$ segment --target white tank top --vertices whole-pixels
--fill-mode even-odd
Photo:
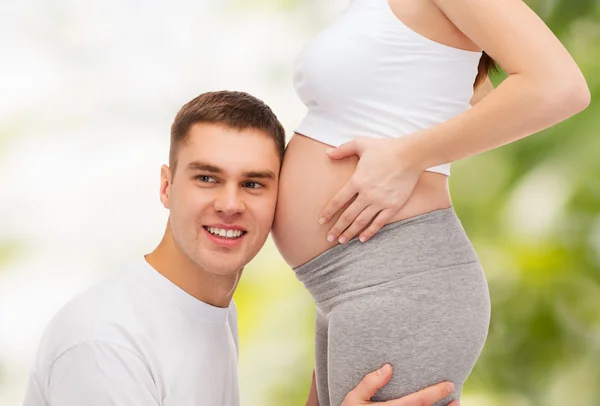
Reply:
[[[382,138],[400,137],[441,123],[469,109],[481,53],[456,48],[439,43],[425,37],[404,25],[391,10],[387,0],[352,0],[347,9],[329,26],[321,32],[302,49],[294,66],[293,79],[297,94],[308,110],[295,132],[330,145],[337,146],[359,136]],[[449,175],[451,165],[447,163],[426,170]]]

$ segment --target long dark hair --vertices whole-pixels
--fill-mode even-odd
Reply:
[[[491,73],[498,71],[498,66],[494,60],[484,51],[483,52],[479,62],[478,68],[478,72],[474,84],[474,88],[484,82],[485,78]]]

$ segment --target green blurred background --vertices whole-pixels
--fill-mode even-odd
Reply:
[[[180,105],[200,92],[220,88],[247,90],[271,104],[290,134],[304,112],[292,91],[290,69],[299,47],[344,8],[346,1],[271,0],[181,1],[169,5],[156,2],[90,4],[72,1],[4,3],[0,25],[10,32],[0,42],[7,57],[0,83],[3,87],[0,120],[0,178],[5,186],[0,198],[0,406],[20,403],[28,370],[43,327],[56,309],[78,291],[111,272],[130,257],[150,250],[160,237],[166,215],[158,205],[158,166],[166,160],[169,122]],[[586,111],[548,130],[502,148],[453,164],[451,187],[454,206],[484,265],[492,297],[492,318],[487,344],[465,387],[462,405],[469,406],[600,406],[600,135],[600,104],[594,100],[600,93],[600,0],[528,0],[528,4],[545,20],[578,62],[592,91],[592,104]],[[312,371],[314,304],[270,241],[246,270],[235,297],[240,315],[240,376],[243,405],[304,405]],[[501,72],[493,78],[497,85],[504,77]]]

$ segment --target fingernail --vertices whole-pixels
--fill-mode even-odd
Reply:
[[[390,367],[390,365],[388,364],[386,364],[377,371],[378,375],[381,375],[388,372]]]
[[[366,241],[366,237],[362,236],[359,238],[360,242],[364,243]]]
[[[332,243],[333,242],[335,238],[333,234],[329,234],[327,238],[328,242]]]
[[[338,239],[338,240],[340,244],[344,244],[346,241],[346,237],[342,236]]]
[[[320,225],[322,225],[326,223],[326,219],[325,217],[321,217],[318,222],[319,222]]]
[[[451,382],[447,387],[448,393],[452,393],[454,390],[454,386]]]

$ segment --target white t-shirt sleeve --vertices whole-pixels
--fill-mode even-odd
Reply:
[[[76,346],[60,356],[49,369],[48,386],[46,398],[50,406],[79,406],[84,404],[88,406],[123,405],[156,406],[160,404],[159,398],[153,378],[149,369],[143,361],[132,352],[116,344],[100,342],[88,342]]]

